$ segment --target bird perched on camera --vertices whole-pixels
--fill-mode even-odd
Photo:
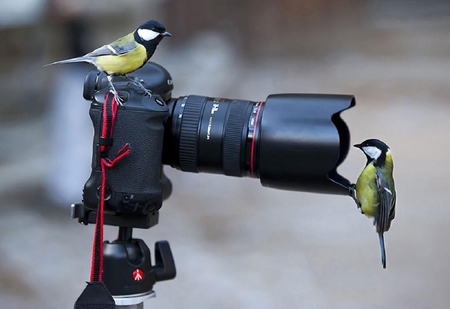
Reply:
[[[100,71],[106,73],[112,91],[116,97],[116,101],[121,102],[112,82],[112,76],[123,76],[137,85],[148,94],[152,94],[139,82],[126,75],[140,68],[147,63],[155,51],[161,40],[166,36],[171,36],[162,24],[154,20],[149,20],[141,25],[133,32],[111,43],[98,48],[91,52],[83,56],[55,62],[48,64],[48,65],[69,63],[86,62],[94,65]]]
[[[374,218],[374,224],[379,237],[381,256],[383,268],[386,268],[386,259],[384,239],[383,233],[389,230],[391,223],[395,216],[396,194],[393,176],[393,158],[389,147],[383,142],[377,139],[369,139],[359,144],[353,145],[362,150],[366,156],[367,162],[365,167],[358,178],[354,190],[356,191],[353,196],[360,211],[367,216]]]

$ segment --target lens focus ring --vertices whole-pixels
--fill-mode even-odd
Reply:
[[[181,125],[179,143],[179,165],[181,170],[191,172],[198,172],[197,163],[197,147],[198,129],[202,113],[203,106],[205,102],[205,97],[190,95],[187,100],[184,108]]]
[[[242,138],[244,126],[246,125],[245,118],[248,102],[235,100],[230,103],[229,113],[225,128],[223,140],[223,171],[225,175],[234,176],[242,176],[243,171],[241,166],[242,148]]]

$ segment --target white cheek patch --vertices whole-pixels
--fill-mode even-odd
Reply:
[[[138,34],[143,40],[148,41],[152,40],[157,37],[157,36],[161,34],[152,30],[146,29],[138,29],[137,32]]]
[[[365,153],[371,158],[374,159],[378,159],[378,158],[381,154],[381,150],[376,147],[372,146],[366,146],[362,148]]]

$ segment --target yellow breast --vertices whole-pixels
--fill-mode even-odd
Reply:
[[[109,75],[123,75],[128,74],[138,69],[144,65],[147,61],[147,56],[145,47],[139,44],[137,44],[136,48],[125,54],[119,55],[109,55],[101,56],[97,57],[96,61],[98,66]]]
[[[376,169],[374,165],[370,162],[364,169],[361,173],[356,183],[356,195],[361,205],[361,209],[365,215],[371,217],[375,217],[377,213],[379,202],[378,194],[376,186]]]

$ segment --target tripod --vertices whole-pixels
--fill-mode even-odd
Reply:
[[[126,215],[120,216],[105,215],[105,224],[118,226],[118,238],[112,242],[104,241],[103,246],[103,282],[113,297],[117,309],[143,309],[143,300],[157,296],[153,290],[153,286],[156,282],[173,279],[176,275],[176,270],[174,260],[168,241],[159,241],[155,243],[154,253],[155,255],[154,265],[152,265],[150,250],[143,240],[132,238],[133,227],[150,228],[158,223],[158,212],[153,213],[145,216],[139,216],[132,221]],[[88,209],[82,204],[72,205],[72,218],[77,218],[79,222],[85,225],[89,223],[95,223],[96,212]]]

